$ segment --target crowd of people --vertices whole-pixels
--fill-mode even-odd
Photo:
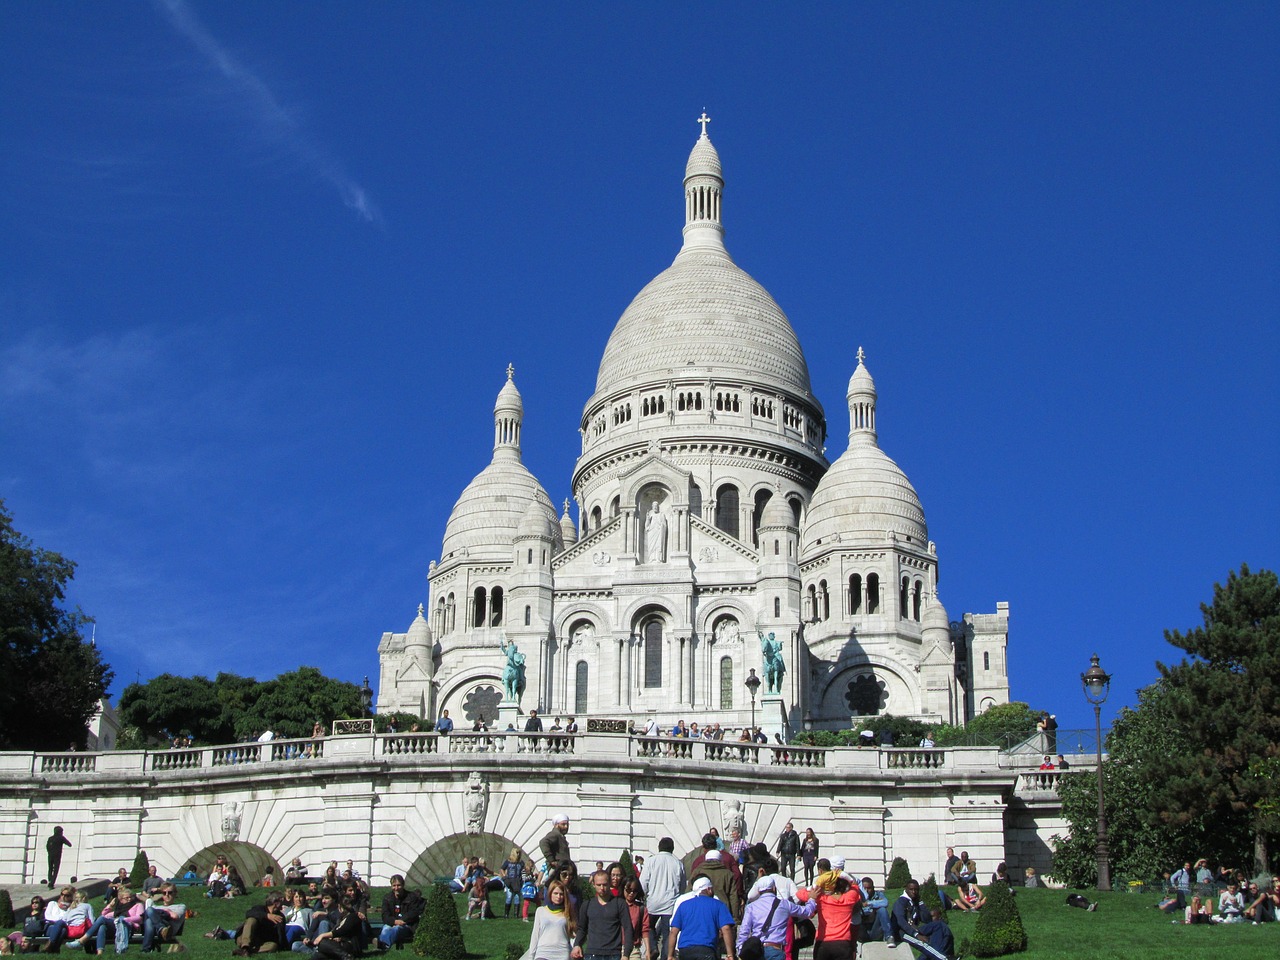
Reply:
[[[46,900],[39,896],[32,897],[20,930],[0,939],[0,953],[59,953],[64,946],[75,945],[87,954],[104,953],[109,939],[118,955],[126,952],[134,935],[141,935],[143,953],[167,946],[182,950],[177,940],[187,915],[186,905],[177,902],[177,890],[173,883],[156,878],[154,868],[144,884],[144,892],[137,896],[129,886],[127,876],[119,876],[109,886],[109,893],[100,913],[96,915],[90,898],[73,886],[62,886],[57,896]]]
[[[1194,863],[1188,860],[1176,871],[1165,873],[1162,898],[1156,907],[1188,924],[1231,923],[1263,923],[1280,921],[1280,876],[1271,876],[1269,884],[1261,884],[1245,876],[1244,872],[1221,864],[1216,871],[1210,869],[1207,859],[1202,858]]]

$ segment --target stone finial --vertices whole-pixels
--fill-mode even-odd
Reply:
[[[857,349],[857,359],[859,364],[863,363],[865,359],[865,354],[863,349],[861,345]]]
[[[511,363],[509,363],[506,370],[508,381],[513,381],[514,373],[514,365]]]
[[[417,613],[419,617],[424,616],[424,604],[420,602],[417,608]]]
[[[563,503],[563,513],[568,516],[570,509],[570,499],[566,497]]]
[[[701,138],[707,138],[707,124],[710,124],[711,118],[706,114],[705,107],[701,116],[695,121],[701,124]]]

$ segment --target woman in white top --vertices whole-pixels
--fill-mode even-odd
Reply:
[[[521,960],[569,960],[570,950],[576,931],[576,922],[569,905],[569,900],[566,887],[560,880],[552,880],[547,888],[547,903],[536,910],[533,924],[530,945]]]
[[[1226,891],[1220,896],[1219,909],[1221,916],[1221,922],[1230,923],[1236,923],[1243,922],[1244,901],[1243,896],[1235,882],[1230,882]]]

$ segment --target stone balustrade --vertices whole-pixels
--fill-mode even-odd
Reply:
[[[1060,780],[1067,772],[1056,770],[1035,770],[1019,773],[1016,790],[1020,794],[1033,794],[1040,793],[1058,796]]]
[[[436,733],[355,734],[204,747],[104,753],[0,754],[0,780],[8,773],[52,777],[139,773],[180,775],[195,770],[259,767],[300,762],[322,763],[378,758],[393,762],[432,763],[438,758],[462,755],[597,758],[678,764],[717,764],[771,768],[822,768],[854,775],[937,775],[999,768],[996,749],[985,747],[939,748],[825,748],[785,744],[766,744],[614,734],[584,734],[456,731],[446,736]],[[1019,789],[1056,790],[1056,770],[1020,774]]]

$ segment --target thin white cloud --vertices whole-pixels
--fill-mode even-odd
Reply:
[[[300,123],[259,76],[230,53],[207,29],[184,0],[152,0],[177,31],[189,40],[198,51],[248,102],[258,122],[271,138],[285,145],[315,176],[335,189],[346,206],[367,222],[380,222],[381,216],[365,189],[345,172],[340,163],[307,136]]]

